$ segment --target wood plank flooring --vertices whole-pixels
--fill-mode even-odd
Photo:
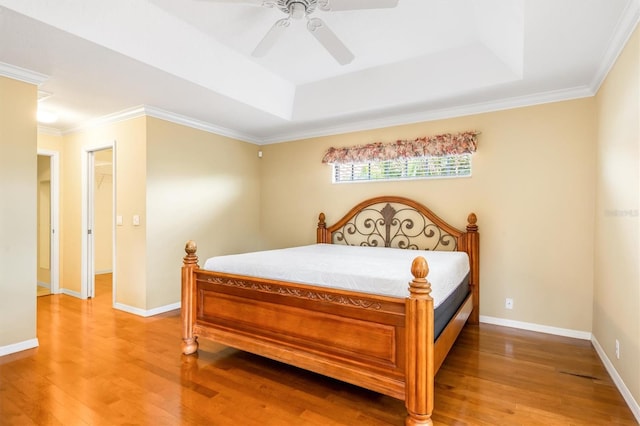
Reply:
[[[405,414],[403,402],[273,361],[204,341],[197,357],[181,357],[179,311],[148,318],[142,318],[112,309],[110,281],[97,279],[96,298],[85,302],[62,294],[38,298],[38,328],[39,348],[0,358],[0,425],[7,425],[259,425],[403,425]],[[483,324],[466,327],[436,378],[434,424],[439,425],[636,425],[633,416],[608,376],[589,342]]]

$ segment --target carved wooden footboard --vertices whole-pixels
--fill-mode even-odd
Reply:
[[[470,215],[466,233],[459,231],[443,222],[424,207],[412,201],[395,197],[380,197],[360,204],[335,225],[327,227],[321,214],[318,229],[318,242],[335,243],[334,238],[344,241],[346,235],[354,236],[351,219],[372,206],[382,203],[385,210],[383,221],[364,221],[380,236],[368,238],[375,244],[393,246],[393,241],[405,241],[406,229],[415,234],[416,221],[407,222],[403,205],[413,208],[429,220],[430,228],[419,233],[426,238],[437,236],[438,244],[445,242],[456,250],[466,251],[470,258],[470,293],[446,328],[434,343],[434,313],[427,263],[423,257],[416,257],[410,267],[414,278],[409,284],[409,297],[399,298],[203,270],[199,268],[195,242],[188,242],[182,270],[182,295],[183,353],[190,354],[198,350],[197,338],[208,338],[224,344],[306,369],[404,400],[408,413],[406,425],[432,424],[434,376],[468,318],[478,317],[478,238],[475,215]]]

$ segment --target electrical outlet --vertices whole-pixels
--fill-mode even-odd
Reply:
[[[505,303],[505,308],[511,310],[513,309],[513,299],[511,298],[506,298]]]
[[[619,341],[617,338],[615,341],[615,353],[616,359],[620,359],[620,346]]]

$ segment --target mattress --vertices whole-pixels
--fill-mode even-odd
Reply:
[[[435,310],[453,295],[469,274],[469,261],[467,253],[411,250],[392,248],[368,247],[331,244],[316,244],[312,245],[242,254],[214,257],[206,260],[203,269],[212,271],[300,283],[381,295],[404,298],[409,295],[408,284],[413,278],[410,269],[412,261],[418,256],[422,256],[427,260],[429,267],[428,279],[431,284]],[[464,286],[463,290],[468,290],[468,286]]]
[[[442,301],[434,311],[434,336],[436,340],[442,331],[446,326],[462,304],[470,292],[469,283],[469,275],[467,274],[463,280],[446,299]]]

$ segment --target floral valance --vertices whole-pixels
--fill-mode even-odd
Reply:
[[[322,159],[322,163],[340,164],[413,158],[418,157],[441,156],[476,152],[478,131],[468,131],[455,134],[444,134],[418,138],[414,140],[400,140],[390,143],[379,142],[363,145],[339,148],[330,147]]]

